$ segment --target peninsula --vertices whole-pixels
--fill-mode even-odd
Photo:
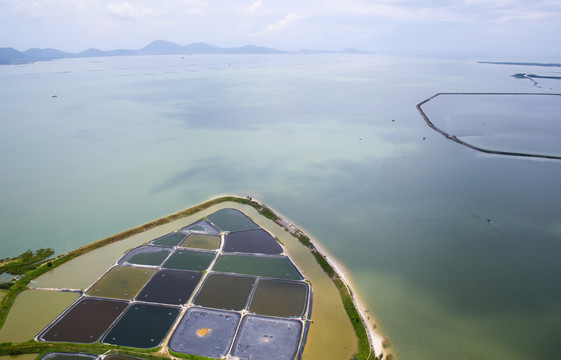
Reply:
[[[230,326],[235,331],[241,314],[242,320],[234,344],[225,346],[233,352],[227,358],[244,358],[242,349],[257,347],[253,331],[265,327],[271,331],[280,325],[294,329],[282,339],[294,349],[293,358],[313,359],[325,356],[325,352],[340,351],[338,358],[361,359],[391,359],[384,348],[384,339],[375,332],[373,321],[366,315],[367,311],[354,295],[342,267],[300,229],[264,204],[249,197],[223,196],[99,241],[44,262],[13,281],[2,301],[0,317],[0,355],[35,354],[39,359],[53,353],[88,353],[90,357],[123,356],[146,359],[173,358],[200,358],[181,348],[190,338],[186,335],[192,326],[197,327],[196,337],[204,338],[214,336],[213,326],[193,326],[194,319],[205,317],[221,324],[220,329]],[[86,306],[114,308],[112,317],[105,320],[109,324],[118,323],[108,330],[105,326],[96,334],[72,332],[68,327],[82,303]],[[60,306],[43,312],[50,314],[42,319],[36,318],[23,330],[16,325],[33,312],[20,302],[38,295],[60,296],[62,308],[73,305],[60,315]],[[130,314],[134,306],[136,315],[148,319],[157,311],[169,313],[170,318],[151,327],[161,326],[161,342],[151,333],[145,340],[128,338],[130,326],[139,321]],[[248,301],[243,295],[240,303],[217,304],[216,288],[212,288],[212,283],[224,285],[227,277],[229,286],[235,282],[229,302],[249,282],[255,287]],[[172,281],[183,281],[197,297],[186,307],[177,307],[191,296],[165,286]],[[282,265],[267,265],[267,274],[246,269],[248,261],[257,264],[264,261],[294,263],[294,267]],[[114,287],[126,272],[142,283],[137,289]],[[279,291],[290,294],[289,308],[268,305]],[[68,339],[81,336],[80,341],[58,339],[59,335]],[[248,241],[240,241],[240,234],[254,245],[248,250]],[[201,273],[186,266],[196,266],[206,270]],[[205,277],[204,285],[197,285],[200,275]],[[233,309],[234,313],[206,308]],[[227,351],[210,357],[223,358]],[[282,269],[270,274],[272,268]],[[165,268],[159,267],[165,258]],[[153,265],[160,277],[154,275]],[[114,259],[115,255],[120,257],[117,263]],[[231,344],[233,335],[227,336]],[[248,252],[260,253],[243,255]]]

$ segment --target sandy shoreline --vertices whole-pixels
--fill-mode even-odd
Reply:
[[[287,229],[292,235],[299,232],[306,235],[317,250],[326,260],[331,266],[350,290],[354,304],[358,311],[363,321],[371,344],[374,349],[376,357],[382,355],[385,357],[388,353],[384,347],[384,337],[374,329],[374,318],[369,319],[367,312],[368,310],[364,303],[357,294],[349,278],[348,272],[345,266],[338,261],[336,259],[332,254],[319,244],[320,243],[308,235],[309,233],[285,218],[276,210],[268,206],[257,200],[253,199],[252,200],[272,210],[278,217],[277,223]]]
[[[332,255],[322,247],[318,246],[318,242],[310,238],[311,241],[316,248],[324,257],[351,291],[353,301],[364,323],[372,346],[374,347],[375,355],[379,356],[380,354],[387,355],[386,351],[383,345],[384,337],[375,330],[373,325],[373,321],[371,321],[366,313],[367,309],[363,302],[357,294],[350,281],[345,267],[341,263],[337,261],[333,255]]]

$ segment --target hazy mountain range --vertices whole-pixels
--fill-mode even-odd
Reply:
[[[0,48],[0,64],[17,64],[56,59],[90,57],[113,56],[147,55],[200,54],[278,54],[301,53],[366,53],[356,49],[346,49],[341,51],[317,50],[302,49],[296,52],[292,52],[271,48],[252,45],[247,45],[240,47],[222,48],[211,44],[203,43],[194,43],[186,45],[180,45],[175,43],[162,40],[156,40],[143,48],[137,50],[121,49],[105,51],[93,48],[88,49],[78,53],[71,53],[49,48],[44,49],[32,48],[22,52],[16,50],[8,47],[4,48]]]

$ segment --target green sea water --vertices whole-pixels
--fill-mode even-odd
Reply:
[[[561,357],[561,261],[561,190],[561,162],[481,154],[453,142],[428,128],[414,105],[438,92],[561,92],[561,82],[543,80],[538,87],[509,75],[539,71],[532,67],[479,64],[472,60],[407,58],[381,55],[211,55],[73,59],[0,67],[0,167],[0,258],[16,255],[28,249],[54,247],[59,254],[225,193],[257,197],[307,231],[347,267],[356,289],[378,321],[381,332],[388,337],[399,359],[552,359]]]

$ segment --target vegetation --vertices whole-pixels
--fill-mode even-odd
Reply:
[[[39,354],[39,357],[52,352],[62,352],[87,353],[97,355],[109,352],[114,355],[120,355],[148,360],[168,360],[170,358],[159,352],[160,348],[145,349],[130,348],[112,345],[106,345],[98,343],[90,344],[62,343],[36,342],[32,340],[27,342],[18,344],[6,343],[0,344],[0,356],[6,355],[13,356],[24,354]],[[202,360],[207,358],[186,355],[182,358],[194,360]]]
[[[249,197],[224,196],[220,197],[128,230],[82,247],[48,261],[44,260],[55,254],[52,249],[41,249],[34,253],[29,251],[15,258],[3,260],[2,266],[11,266],[9,272],[23,275],[14,282],[0,304],[0,329],[4,323],[17,295],[26,289],[31,280],[62,264],[88,252],[112,243],[122,240],[151,229],[197,213],[217,204],[229,201],[251,206],[257,210],[261,215],[280,224],[280,218],[271,209]],[[115,354],[152,360],[160,360],[169,358],[155,349],[144,350],[120,347],[112,345],[91,344],[55,343],[29,341],[21,344],[4,343],[0,344],[0,356],[38,353],[42,355],[51,352],[84,352],[94,354],[100,354],[110,350]],[[327,275],[332,278],[340,294],[345,309],[350,319],[358,339],[359,350],[355,358],[361,360],[373,360],[377,358],[373,352],[371,346],[364,322],[357,309],[353,300],[351,291],[325,258],[316,248],[309,238],[298,230],[290,233],[309,249]],[[172,356],[186,359],[203,360],[207,358],[177,353],[170,350]]]
[[[34,252],[29,250],[20,255],[16,257],[1,260],[0,265],[0,273],[6,272],[15,275],[22,275],[33,269],[37,268],[46,259],[50,257],[54,254],[54,250],[50,248],[40,249]]]
[[[193,360],[215,360],[212,358],[204,357],[202,356],[190,355],[177,352],[170,350],[169,349],[169,353],[173,356],[179,358]]]
[[[302,233],[298,233],[300,234],[296,235],[297,239],[301,242],[300,243],[309,248],[314,248],[313,243],[312,245],[310,238],[305,235]]]

